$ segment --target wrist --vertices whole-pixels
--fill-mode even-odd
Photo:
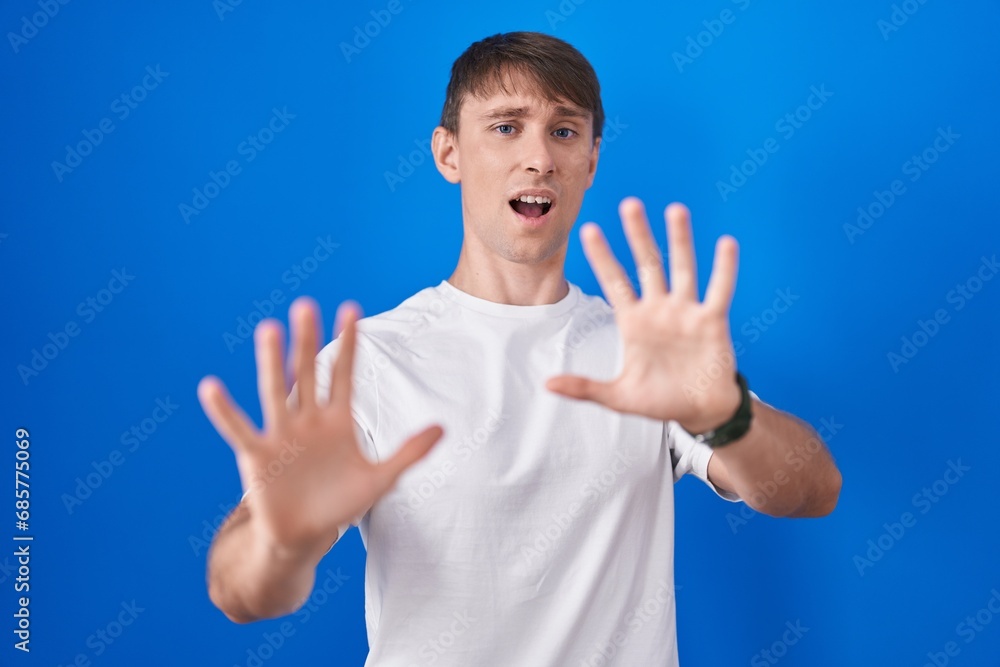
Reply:
[[[731,383],[727,383],[724,400],[714,399],[714,403],[717,407],[710,411],[703,411],[691,419],[679,423],[684,430],[693,435],[700,434],[715,430],[732,419],[737,412],[741,404],[741,388],[738,382],[734,379]]]
[[[314,540],[291,542],[285,541],[261,531],[256,536],[254,554],[255,559],[266,568],[286,572],[292,572],[304,569],[315,569],[328,549],[330,544],[323,546],[322,541]]]
[[[705,443],[714,448],[719,447],[739,439],[749,431],[752,419],[752,401],[745,378],[737,370],[733,390],[735,394],[734,402],[737,407],[729,411],[727,417],[702,420],[698,423],[681,425],[696,441]]]

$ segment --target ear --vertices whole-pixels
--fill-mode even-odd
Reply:
[[[448,182],[455,184],[460,182],[459,156],[456,136],[442,126],[438,126],[434,131],[432,137],[432,151],[437,169]]]
[[[588,190],[591,186],[595,176],[599,157],[601,142],[601,138],[599,137],[595,140],[589,160],[589,170],[587,184]]]

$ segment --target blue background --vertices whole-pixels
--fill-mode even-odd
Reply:
[[[787,665],[922,664],[952,640],[960,650],[949,665],[998,665],[1000,617],[964,636],[957,625],[984,608],[1000,584],[996,512],[998,362],[997,334],[1000,280],[988,281],[961,309],[947,296],[1000,250],[996,211],[998,149],[997,2],[909,2],[912,17],[887,32],[893,3],[639,2],[515,2],[485,6],[410,0],[355,53],[343,50],[388,2],[243,4],[221,11],[209,0],[158,5],[69,2],[35,32],[21,21],[41,11],[37,2],[15,0],[0,9],[4,148],[0,169],[0,279],[3,285],[3,468],[13,471],[17,426],[31,432],[31,655],[13,651],[13,546],[0,549],[1,664],[71,664],[80,653],[94,665],[164,664],[245,665],[282,621],[235,626],[209,603],[204,580],[206,553],[199,540],[241,496],[233,455],[197,405],[195,388],[202,375],[218,374],[252,416],[259,420],[252,343],[224,340],[276,289],[284,300],[274,313],[285,320],[290,299],[306,293],[320,301],[329,327],[338,302],[351,297],[375,314],[451,274],[461,243],[460,197],[419,150],[438,120],[451,63],[469,43],[495,32],[522,29],[549,32],[578,46],[599,72],[609,123],[598,174],[578,220],[601,222],[622,261],[631,262],[615,210],[622,196],[639,195],[654,215],[676,199],[692,209],[703,290],[716,237],[729,232],[741,243],[741,267],[731,321],[740,366],[761,398],[820,427],[823,418],[840,425],[828,443],[845,477],[840,505],[827,519],[791,520],[743,514],[690,477],[677,485],[678,634],[683,665],[768,664],[759,652],[781,641],[786,622],[810,628],[780,661]],[[266,665],[362,665],[367,651],[363,605],[363,547],[354,529],[321,564],[350,578],[273,653]],[[721,195],[719,185],[770,137],[780,146],[736,191]],[[893,368],[889,358],[940,308],[949,318],[910,360]],[[232,159],[241,170],[186,222],[179,209]],[[898,178],[906,189],[863,233],[851,236],[845,228]],[[121,434],[152,416],[158,398],[178,406],[133,452],[122,445]],[[274,108],[295,116],[251,162],[239,144],[269,124]],[[960,136],[914,181],[903,164],[932,145],[940,127]],[[69,173],[52,168],[104,118],[114,127]],[[72,321],[80,328],[36,376],[17,371]],[[790,137],[775,124],[808,101],[812,85],[833,93]],[[589,293],[601,293],[573,232],[566,275]],[[124,269],[135,277],[99,314],[77,309]],[[78,505],[63,502],[116,449],[122,462]],[[124,118],[114,100],[143,82],[147,66],[167,73]],[[91,639],[133,601],[143,610],[112,645]],[[957,461],[970,469],[930,505],[913,502]],[[340,246],[297,285],[287,274],[317,249],[320,237]],[[0,474],[7,538],[14,536],[13,472]],[[860,571],[858,561],[880,537],[889,550]],[[916,520],[898,540],[885,533],[908,510]],[[779,289],[798,297],[784,313],[769,312]],[[674,60],[690,46],[690,63]]]

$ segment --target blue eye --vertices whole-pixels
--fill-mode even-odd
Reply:
[[[511,134],[513,131],[513,126],[509,125],[501,125],[496,128],[496,129],[500,131],[501,134]],[[504,131],[505,128],[510,131]]]
[[[568,128],[561,128],[555,131],[555,132],[559,138],[568,138],[575,132]],[[558,134],[560,133],[568,133],[566,134]]]

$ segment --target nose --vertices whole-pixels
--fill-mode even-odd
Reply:
[[[541,131],[524,137],[525,141],[523,142],[524,154],[523,161],[526,171],[532,174],[550,174],[554,171],[555,165],[549,137],[545,132]]]

